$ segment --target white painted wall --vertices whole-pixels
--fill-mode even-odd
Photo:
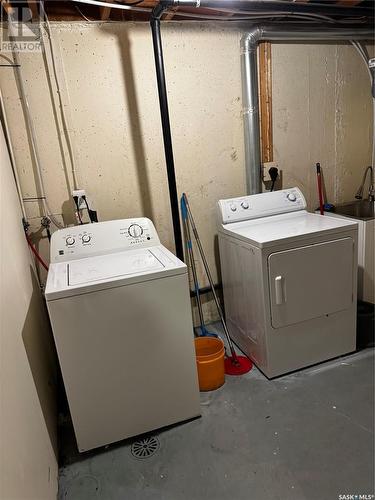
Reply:
[[[150,29],[148,24],[116,23],[75,23],[53,25],[54,41],[61,47],[58,62],[63,64],[68,90],[63,93],[76,151],[76,165],[80,184],[93,196],[101,220],[144,215],[153,218],[163,243],[172,249],[173,242]],[[162,29],[178,189],[188,193],[210,264],[214,269],[217,263],[215,205],[219,198],[241,195],[245,190],[243,131],[242,125],[239,44],[242,33],[238,27],[198,23],[173,23],[163,24]],[[322,164],[329,201],[333,203],[352,199],[365,166],[369,164],[372,132],[370,85],[364,64],[352,47],[347,45],[327,45],[273,44],[273,93],[275,158],[283,171],[284,187],[296,185],[302,188],[312,209],[317,205],[314,164],[319,160]],[[47,192],[52,210],[58,214],[64,213],[66,222],[72,221],[70,200],[71,176],[69,161],[63,162],[42,57],[36,54],[21,54],[21,63],[39,142]],[[37,193],[21,109],[12,72],[2,70],[0,80],[25,197]],[[38,216],[38,205],[28,202],[27,207],[32,216]]]
[[[51,341],[51,333],[35,272],[22,228],[21,213],[2,128],[0,126],[0,193],[1,237],[0,252],[1,262],[0,285],[1,304],[0,313],[1,318],[0,325],[0,500],[51,500],[56,498],[57,490],[56,427],[57,421],[55,402],[56,394],[54,356]]]

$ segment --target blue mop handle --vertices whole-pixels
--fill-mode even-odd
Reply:
[[[181,210],[181,215],[185,226],[186,232],[185,230],[186,244],[189,255],[191,267],[193,275],[194,287],[196,295],[196,299],[198,304],[201,327],[202,332],[205,328],[204,326],[203,311],[201,310],[200,299],[200,294],[198,278],[197,278],[194,261],[193,250],[192,242],[188,225],[189,224],[187,208],[185,198],[184,192],[181,198],[180,202]]]
[[[185,199],[185,195],[183,192],[183,196],[182,194],[180,202],[181,210],[181,215],[184,223],[188,224],[188,216],[186,204]],[[190,238],[189,239],[187,234],[186,236],[187,238],[186,242],[188,249],[192,249],[192,242]]]
[[[193,276],[194,286],[200,321],[201,336],[208,336],[217,337],[217,334],[207,331],[205,326],[203,312],[200,299],[200,292],[199,283],[195,267],[192,242],[189,227],[189,219],[186,201],[186,196],[184,192],[180,200],[181,212],[181,216],[183,220],[185,231],[186,244],[189,256],[191,268]]]
[[[184,221],[188,220],[187,219],[187,209],[184,196],[185,196],[184,192],[181,197],[180,203],[181,207],[181,214]]]

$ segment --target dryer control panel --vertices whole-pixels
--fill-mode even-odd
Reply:
[[[123,251],[129,249],[150,247],[161,244],[153,223],[147,218],[135,218],[133,219],[125,219],[89,224],[85,224],[62,229],[54,232],[51,239],[50,262],[60,262],[78,259],[91,256],[112,253]]]
[[[270,192],[228,199],[218,201],[219,222],[225,224],[264,217],[306,209],[306,201],[302,193],[298,187]]]

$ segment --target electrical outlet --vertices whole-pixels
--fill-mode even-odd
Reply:
[[[78,206],[79,210],[82,210],[87,208],[86,205],[85,200],[84,202],[83,196],[86,196],[86,194],[85,190],[81,189],[79,190],[73,190],[72,195],[73,197],[77,197],[78,199]]]
[[[74,201],[74,205],[76,218],[78,224],[84,224],[90,222],[98,222],[97,212],[96,211],[92,199],[87,195],[85,190],[82,189],[78,190],[72,190],[72,197]]]
[[[265,162],[262,166],[262,178],[264,182],[271,182],[271,179],[269,173],[269,169],[272,167],[279,169],[277,162]]]

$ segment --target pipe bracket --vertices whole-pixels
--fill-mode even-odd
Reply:
[[[259,109],[256,107],[244,107],[242,110],[242,114],[245,115],[255,115],[259,113]]]

